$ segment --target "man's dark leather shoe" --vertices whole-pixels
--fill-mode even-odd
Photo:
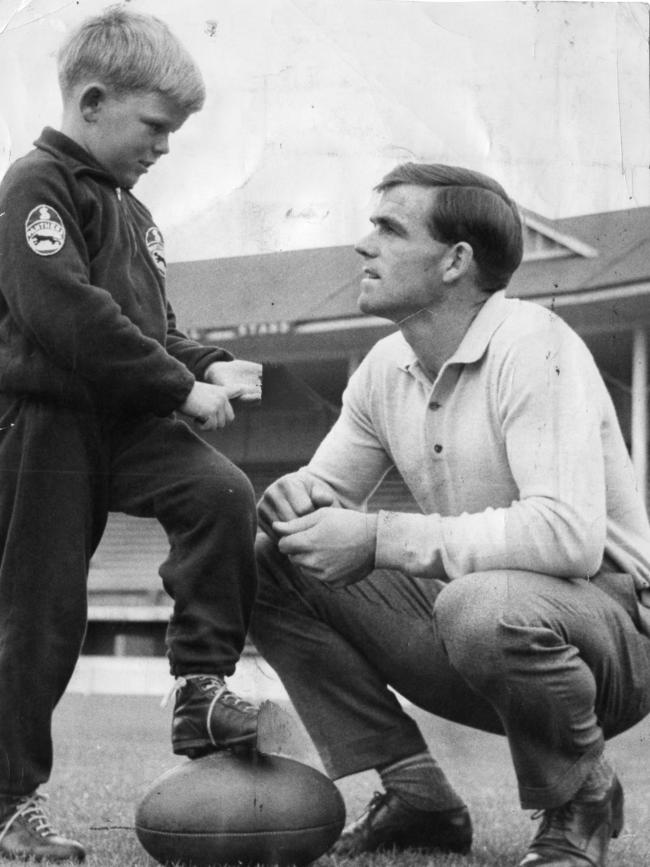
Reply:
[[[467,853],[471,849],[472,837],[472,825],[468,809],[464,806],[442,811],[423,811],[409,806],[390,790],[385,793],[375,793],[364,814],[344,829],[339,839],[329,851],[330,855],[341,858],[354,858],[362,853],[390,849],[404,849],[409,848]]]
[[[613,782],[601,800],[593,802],[572,801],[561,807],[544,811],[541,824],[533,841],[519,867],[604,867],[610,839],[618,837],[623,827],[623,815],[624,795],[619,781],[615,776]]]
[[[41,806],[46,797],[38,794],[15,799],[10,803],[4,799],[0,799],[0,857],[16,860],[31,860],[55,862],[71,860],[79,862],[85,860],[85,851],[78,842],[60,836],[51,827]]]
[[[176,686],[176,697],[172,728],[173,753],[196,758],[216,750],[231,748],[255,748],[257,735],[258,708],[231,692],[221,677],[209,675],[198,675],[178,679]]]

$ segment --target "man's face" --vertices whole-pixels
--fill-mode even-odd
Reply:
[[[436,193],[435,189],[403,184],[388,189],[383,194],[377,207],[370,218],[373,228],[367,236],[357,243],[355,249],[364,259],[363,276],[358,304],[362,312],[384,317],[399,323],[425,309],[431,309],[444,297],[445,289],[442,279],[444,260],[451,247],[433,239],[427,226],[427,221]]]
[[[169,152],[169,135],[180,128],[187,115],[165,96],[154,92],[135,93],[117,96],[104,91],[99,99],[94,121],[89,128],[86,145],[95,158],[114,176],[121,188],[130,189],[137,181],[162,155]]]

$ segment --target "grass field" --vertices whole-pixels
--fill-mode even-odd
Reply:
[[[46,790],[50,796],[49,811],[54,824],[62,831],[74,834],[89,850],[88,867],[154,867],[155,863],[141,848],[132,829],[135,805],[155,777],[180,761],[169,750],[170,708],[162,710],[156,697],[66,695],[55,715],[55,771]],[[411,853],[398,856],[365,856],[354,862],[355,867],[434,867],[505,867],[518,864],[535,827],[528,813],[521,812],[516,799],[514,778],[504,740],[446,723],[414,711],[435,754],[471,808],[475,827],[475,844],[469,857],[442,855],[433,858]],[[627,795],[626,830],[610,849],[609,867],[643,867],[650,864],[650,760],[650,720],[611,742],[608,751],[618,770]],[[358,815],[377,786],[375,773],[364,773],[339,782],[350,818]],[[335,867],[331,859],[322,857],[317,867]]]

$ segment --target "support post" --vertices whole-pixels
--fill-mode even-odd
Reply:
[[[631,414],[631,444],[632,460],[639,489],[647,507],[648,463],[648,338],[646,330],[638,327],[633,333],[632,355],[631,396],[632,401]]]

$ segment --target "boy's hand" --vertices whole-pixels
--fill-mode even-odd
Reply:
[[[224,427],[233,421],[234,413],[229,398],[236,396],[231,390],[217,385],[199,382],[195,382],[193,387],[186,400],[179,409],[184,414],[196,420],[202,430],[213,430]]]
[[[206,382],[225,387],[231,392],[228,396],[247,402],[260,401],[262,396],[262,365],[258,363],[239,359],[229,361],[213,362],[206,370],[204,376]]]

